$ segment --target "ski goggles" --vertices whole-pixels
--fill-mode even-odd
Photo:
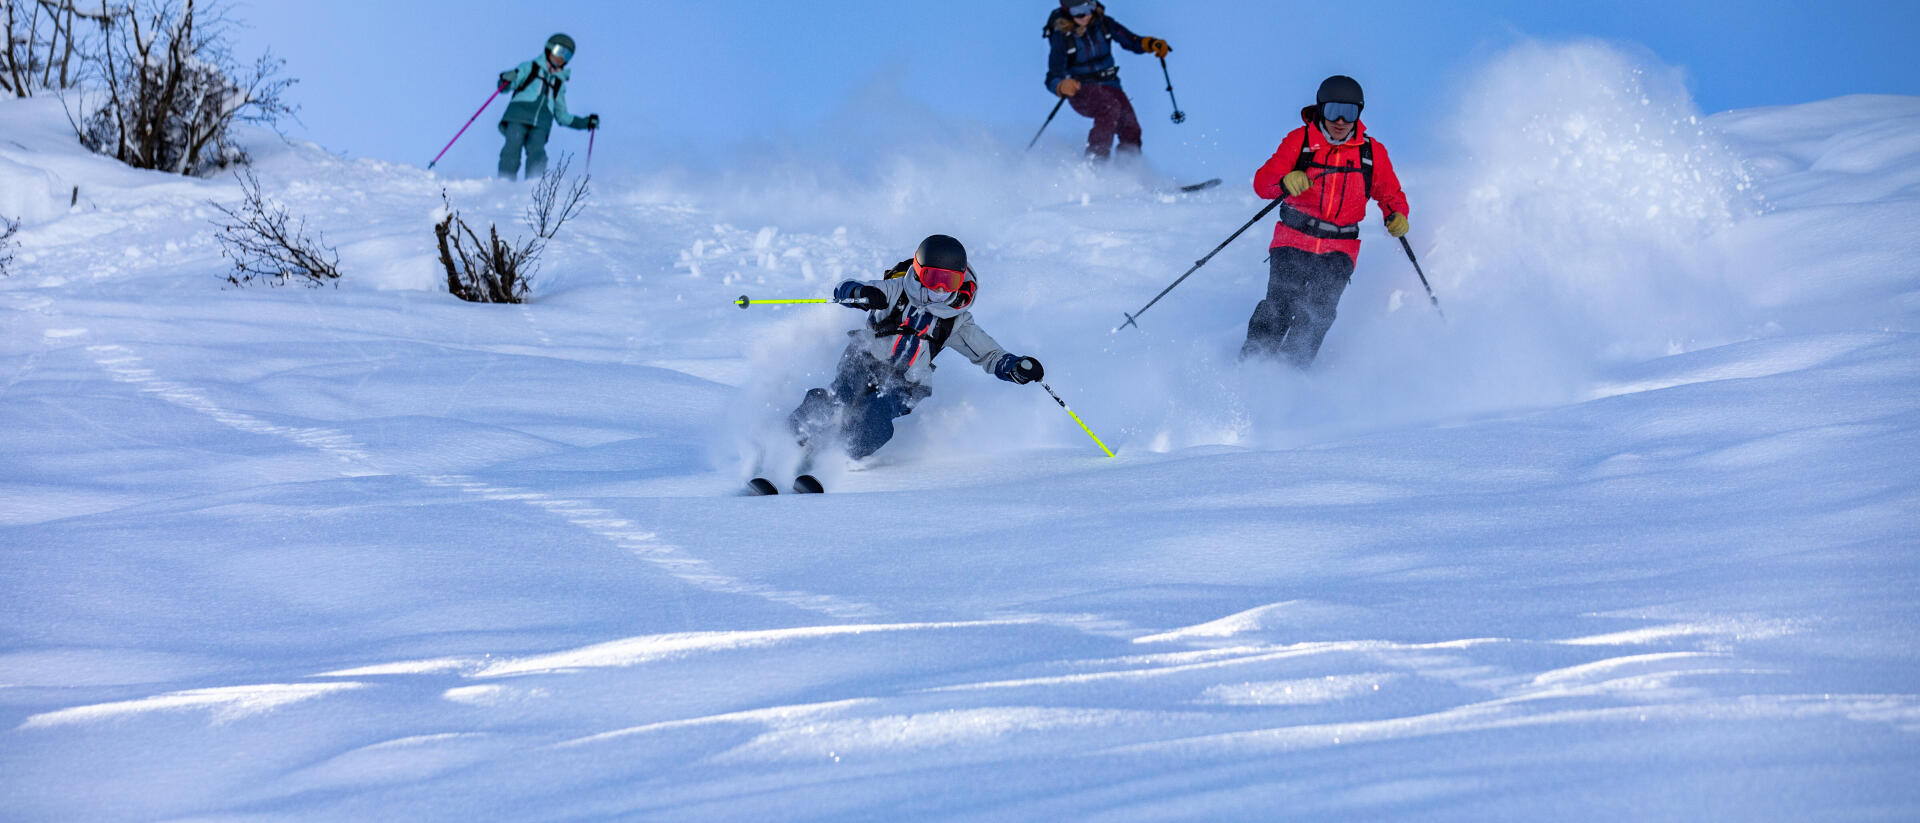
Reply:
[[[1352,123],[1357,123],[1362,109],[1361,105],[1347,102],[1327,102],[1321,104],[1321,111],[1323,119],[1330,121],[1337,121],[1342,120]]]
[[[1081,3],[1069,7],[1068,10],[1069,15],[1075,17],[1087,16],[1093,14],[1096,8],[1096,4],[1092,3]]]
[[[926,288],[933,291],[948,293],[956,291],[965,283],[966,275],[965,271],[924,266],[916,262],[913,266],[913,270],[919,282]]]
[[[548,54],[553,58],[563,65],[569,62],[574,53],[572,49],[567,48],[563,45],[556,43],[548,47]]]

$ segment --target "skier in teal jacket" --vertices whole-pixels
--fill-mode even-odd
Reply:
[[[527,177],[532,178],[544,172],[547,161],[545,146],[554,123],[578,130],[597,129],[600,119],[597,114],[574,116],[567,110],[565,84],[570,78],[569,63],[576,47],[573,38],[558,32],[547,40],[542,58],[528,61],[499,75],[499,89],[513,92],[499,127],[505,139],[498,168],[501,178],[514,179],[520,168],[521,156],[524,149]]]

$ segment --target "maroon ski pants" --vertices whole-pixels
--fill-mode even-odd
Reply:
[[[1110,156],[1114,140],[1118,138],[1120,150],[1126,153],[1139,153],[1141,149],[1141,128],[1129,99],[1121,88],[1089,81],[1070,100],[1073,111],[1093,119],[1094,123],[1089,133],[1087,155],[1103,160]]]

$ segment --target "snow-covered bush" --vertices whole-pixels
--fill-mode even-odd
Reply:
[[[0,52],[0,92],[18,97],[32,97],[37,91],[69,89],[80,83],[86,73],[87,56],[96,44],[89,36],[100,30],[112,16],[124,13],[124,9],[111,9],[102,4],[92,11],[77,8],[81,0],[0,0],[0,17],[4,17],[4,50]]]
[[[306,233],[305,219],[294,220],[282,205],[265,197],[256,177],[249,171],[238,176],[245,199],[232,209],[215,202],[209,203],[227,219],[215,223],[220,229],[216,237],[224,255],[233,262],[235,270],[226,277],[229,283],[240,287],[261,279],[278,286],[298,281],[310,286],[317,286],[340,277],[337,252]]]
[[[229,129],[234,122],[273,124],[294,110],[283,97],[295,80],[277,77],[283,63],[263,54],[250,69],[242,69],[232,58],[225,37],[226,22],[218,6],[197,11],[196,0],[129,0],[125,14],[109,17],[96,60],[106,102],[75,125],[82,143],[96,152],[108,154],[134,167],[198,176],[247,161],[246,153],[230,139]]]
[[[569,184],[565,180],[570,158],[562,156],[548,168],[534,186],[531,203],[523,214],[523,220],[534,236],[511,244],[501,239],[496,225],[489,224],[485,241],[466,223],[443,192],[446,209],[434,227],[450,293],[468,302],[523,303],[529,287],[528,280],[537,269],[538,259],[547,245],[565,223],[578,215],[588,194],[588,178],[582,177]]]

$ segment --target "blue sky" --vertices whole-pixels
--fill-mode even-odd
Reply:
[[[288,132],[342,153],[424,165],[487,97],[496,73],[534,55],[548,34],[566,30],[580,43],[570,95],[574,110],[604,115],[595,164],[641,170],[672,164],[725,163],[744,147],[786,143],[827,147],[866,130],[985,128],[1018,146],[1039,126],[1054,100],[1041,88],[1047,50],[1039,32],[1049,0],[758,2],[441,0],[304,2],[237,0],[241,55],[269,46],[288,61],[303,121]],[[1175,127],[1158,66],[1150,57],[1122,55],[1122,76],[1145,126],[1148,153],[1160,167],[1182,175],[1237,173],[1264,160],[1325,74],[1351,73],[1368,87],[1368,124],[1405,159],[1428,160],[1461,80],[1502,47],[1523,38],[1596,37],[1644,46],[1663,62],[1681,68],[1704,111],[1802,102],[1852,93],[1920,94],[1920,64],[1909,43],[1920,26],[1920,3],[1843,1],[1786,6],[1749,0],[1612,0],[1608,2],[1373,2],[1317,7],[1275,0],[1112,0],[1108,11],[1135,31],[1171,41],[1170,69],[1187,123]],[[498,150],[497,101],[440,165],[451,173],[485,174]],[[1064,111],[1048,138],[1066,146],[1084,136],[1085,122]],[[561,131],[554,149],[583,151],[585,135]]]

